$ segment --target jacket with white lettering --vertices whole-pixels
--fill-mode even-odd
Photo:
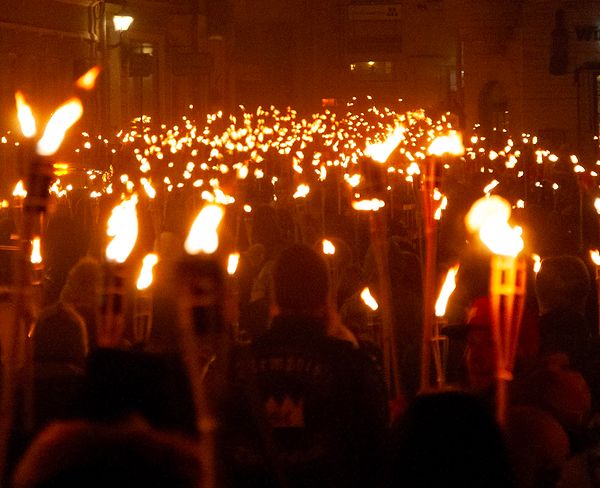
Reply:
[[[300,316],[278,316],[273,321],[271,329],[251,346],[233,351],[229,386],[221,425],[223,454],[229,483],[233,486],[345,487],[360,486],[375,486],[383,456],[387,415],[387,403],[382,375],[371,358],[363,351],[346,342],[327,336],[322,321]]]

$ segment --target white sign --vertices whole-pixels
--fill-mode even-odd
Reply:
[[[400,21],[400,4],[395,3],[393,4],[356,5],[350,5],[348,8],[349,20],[356,21],[363,21],[367,20],[378,21]]]

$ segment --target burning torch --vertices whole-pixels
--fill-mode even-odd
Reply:
[[[223,268],[217,255],[219,244],[218,230],[224,214],[223,208],[215,204],[207,204],[202,209],[194,221],[184,244],[186,255],[178,262],[175,275],[177,280],[177,301],[183,354],[190,373],[199,431],[201,435],[202,485],[211,488],[215,488],[215,440],[216,422],[208,400],[207,390],[204,379],[211,364],[216,360],[224,334],[224,298],[226,289]]]
[[[136,283],[137,290],[134,307],[133,334],[133,340],[135,345],[141,348],[148,343],[152,329],[153,309],[153,298],[151,285],[153,280],[153,269],[158,261],[158,256],[154,253],[149,253],[144,257],[141,270]]]
[[[104,286],[103,301],[101,309],[101,322],[98,334],[98,342],[101,347],[114,347],[120,344],[125,324],[125,306],[127,269],[125,264],[136,242],[138,234],[138,221],[136,207],[139,200],[135,194],[113,208],[107,224],[107,236],[112,238],[106,248],[104,270]]]
[[[441,334],[441,329],[447,324],[447,320],[445,316],[447,304],[451,295],[454,291],[456,287],[456,276],[460,265],[455,265],[449,269],[437,300],[435,304],[435,318],[434,329],[432,337],[432,347],[435,370],[436,370],[436,380],[439,388],[443,387],[446,381],[446,360],[448,352],[448,337]]]
[[[473,205],[466,218],[467,227],[473,232],[478,231],[480,239],[492,252],[490,280],[490,300],[491,304],[493,336],[497,354],[496,376],[497,380],[497,397],[496,408],[498,422],[503,425],[506,419],[506,411],[508,403],[508,382],[512,380],[512,373],[515,360],[521,322],[524,310],[526,287],[526,261],[518,257],[524,246],[521,227],[511,227],[508,222],[511,211],[511,205],[501,197],[493,195],[479,200]]]
[[[431,348],[433,344],[434,330],[434,307],[436,280],[437,242],[437,227],[436,212],[442,207],[438,202],[439,187],[441,182],[441,170],[443,158],[449,155],[459,156],[465,152],[460,135],[452,130],[448,135],[440,136],[433,140],[428,149],[426,173],[421,190],[424,224],[425,249],[424,278],[424,292],[423,301],[424,305],[422,345],[421,352],[420,391],[427,391],[430,387]]]

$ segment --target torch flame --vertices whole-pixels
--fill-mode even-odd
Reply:
[[[600,214],[600,197],[597,197],[594,202],[594,206],[598,214]]]
[[[114,207],[108,221],[107,230],[107,235],[113,238],[106,248],[106,258],[108,262],[125,263],[134,246],[138,235],[138,222],[136,208],[138,200],[137,195],[134,194],[130,199],[124,200],[118,205]]]
[[[193,255],[201,253],[208,254],[212,254],[217,250],[219,243],[218,228],[223,217],[224,213],[223,209],[219,206],[214,204],[208,204],[201,210],[193,223],[184,245],[186,252]]]
[[[236,253],[232,253],[228,256],[227,269],[227,273],[232,276],[236,273],[240,258],[240,256],[239,252],[234,252]]]
[[[323,253],[326,255],[334,255],[336,251],[336,249],[334,245],[330,240],[324,239],[323,238],[322,245],[323,249]]]
[[[308,185],[304,184],[300,184],[297,188],[295,194],[294,192],[293,197],[294,199],[301,198],[305,198],[308,193],[310,192],[310,188]]]
[[[78,98],[72,98],[59,107],[49,120],[42,137],[38,142],[37,147],[38,154],[42,156],[51,156],[58,150],[65,136],[67,130],[79,120],[83,113],[83,108],[81,102]]]
[[[27,104],[23,95],[19,90],[15,94],[17,110],[17,115],[22,133],[24,137],[29,138],[33,137],[37,134],[36,122],[31,107]]]
[[[435,315],[438,317],[442,317],[445,315],[447,304],[451,295],[454,291],[456,287],[456,276],[459,268],[458,264],[449,269],[444,282],[441,289],[438,299],[435,305]]]
[[[394,129],[389,133],[385,141],[376,143],[368,143],[364,151],[365,155],[378,162],[385,163],[388,158],[404,137],[404,127],[400,125],[396,125]]]
[[[41,249],[41,242],[40,237],[36,237],[31,241],[32,246],[31,251],[30,262],[33,264],[41,264],[42,262]]]
[[[428,153],[432,155],[441,156],[445,154],[449,154],[457,156],[464,154],[464,148],[461,135],[456,131],[451,131],[446,135],[436,137],[428,148]]]
[[[24,198],[27,196],[27,192],[25,189],[24,184],[22,180],[19,180],[15,186],[15,187],[12,194],[14,198]]]
[[[360,295],[360,296],[363,301],[371,310],[375,311],[377,310],[379,306],[377,302],[371,294],[369,288],[365,287],[362,291]]]
[[[534,261],[533,269],[535,273],[538,273],[540,271],[541,267],[541,258],[540,256],[536,254],[532,254],[532,257]]]
[[[369,200],[352,201],[352,206],[355,210],[362,211],[376,211],[385,206],[385,202],[376,198]]]
[[[154,199],[156,196],[156,191],[154,187],[151,184],[149,180],[145,178],[141,178],[140,181],[147,195],[150,199]]]
[[[94,89],[95,83],[98,76],[101,70],[100,66],[94,66],[79,78],[76,82],[76,86],[81,89],[88,91]]]
[[[525,245],[521,236],[523,230],[518,226],[513,228],[507,223],[510,217],[511,209],[509,202],[498,196],[493,196],[489,197],[485,197],[475,202],[466,217],[466,224],[470,231],[474,232],[479,231],[479,236],[482,242],[495,254],[516,257]]]
[[[150,287],[152,283],[153,279],[153,273],[152,273],[154,266],[158,263],[158,258],[157,254],[153,253],[149,253],[143,258],[142,267],[135,287],[139,290],[144,290]]]
[[[590,255],[592,260],[596,266],[600,266],[600,252],[596,249],[592,250],[590,250]]]

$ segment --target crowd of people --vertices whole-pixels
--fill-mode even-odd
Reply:
[[[359,255],[343,237],[336,238],[336,268],[307,233],[299,244],[276,208],[257,205],[235,277],[213,289],[215,297],[182,306],[181,235],[166,231],[155,240],[160,260],[155,272],[152,332],[141,340],[132,332],[132,310],[127,311],[128,323],[118,341],[107,342],[101,319],[104,268],[97,259],[75,248],[76,263],[67,267],[58,250],[45,305],[31,329],[14,337],[15,298],[7,291],[0,294],[3,379],[10,367],[18,380],[30,361],[33,365],[31,395],[17,384],[4,480],[16,487],[87,486],[340,487],[442,486],[503,487],[591,487],[600,485],[600,365],[594,277],[582,254],[547,251],[537,273],[530,267],[529,283],[505,422],[496,421],[497,367],[488,288],[490,255],[471,235],[461,252],[457,288],[448,305],[448,325],[440,330],[449,341],[444,385],[425,391],[419,389],[423,310],[422,261],[411,235],[402,226],[390,225],[387,247],[396,362],[402,391],[391,391],[385,367],[380,316],[365,306],[359,294],[367,285],[376,299],[381,292],[376,250],[367,244]],[[440,234],[440,268],[444,267],[445,242],[461,241]],[[54,240],[78,246],[72,234],[55,232]],[[192,330],[184,330],[182,314],[187,314]]]

